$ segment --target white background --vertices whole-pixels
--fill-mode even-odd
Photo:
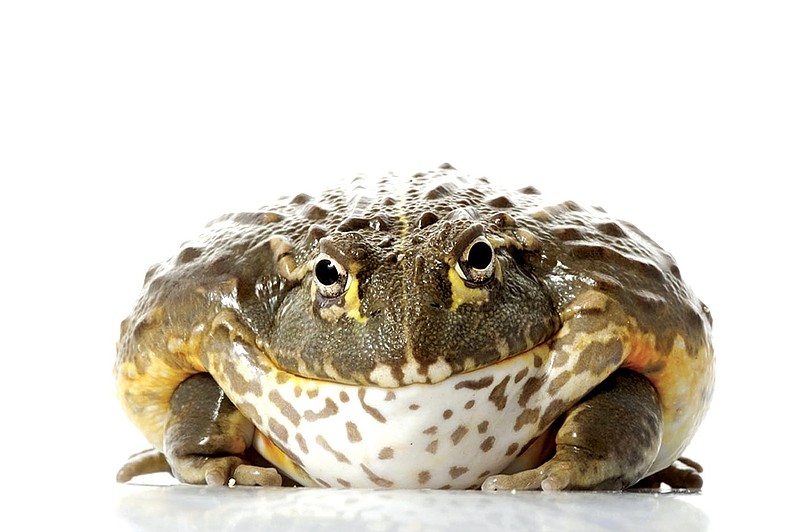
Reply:
[[[376,2],[299,3],[279,8],[258,2],[8,2],[0,5],[0,189],[2,350],[4,476],[21,486],[14,507],[40,520],[58,516],[38,509],[60,505],[70,512],[76,492],[103,511],[120,461],[145,445],[116,404],[111,373],[119,322],[131,310],[148,265],[165,258],[218,214],[261,207],[282,193],[314,192],[358,173],[415,172],[449,161],[458,169],[516,187],[531,184],[548,193],[599,206],[638,225],[675,255],[685,278],[713,311],[718,362],[717,391],[709,416],[686,454],[707,466],[705,499],[749,501],[729,506],[701,501],[713,526],[735,515],[777,519],[768,502],[785,494],[796,474],[797,306],[798,297],[796,180],[800,175],[800,16],[793,2],[578,2],[540,3],[407,2],[378,7]],[[43,506],[33,485],[50,490]]]

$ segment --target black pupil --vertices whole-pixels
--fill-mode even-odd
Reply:
[[[339,279],[339,273],[335,265],[329,259],[324,259],[319,261],[315,267],[315,273],[316,277],[321,284],[328,286],[335,284]]]
[[[468,256],[468,262],[469,266],[475,269],[480,270],[486,269],[491,263],[493,254],[491,246],[485,242],[476,242],[470,249]]]

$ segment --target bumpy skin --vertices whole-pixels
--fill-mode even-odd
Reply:
[[[682,281],[673,258],[633,226],[571,202],[550,204],[532,187],[513,192],[495,191],[486,179],[469,180],[445,164],[440,169],[406,178],[355,179],[350,188],[327,191],[315,198],[302,194],[256,212],[225,216],[211,223],[197,240],[185,244],[174,258],[149,270],[141,298],[131,316],[123,322],[115,370],[119,396],[128,415],[158,451],[163,451],[175,475],[192,483],[236,477],[237,466],[247,463],[245,447],[255,447],[270,462],[239,477],[246,483],[274,484],[269,465],[303,484],[327,486],[537,488],[623,488],[671,466],[688,443],[706,411],[714,382],[710,313]],[[234,456],[213,473],[187,463],[186,456]],[[340,275],[331,288],[318,280],[320,260]],[[198,374],[209,374],[197,391],[181,391]],[[129,464],[120,474],[123,481],[149,468]],[[185,422],[205,417],[199,404],[217,405],[205,422]],[[198,450],[195,444],[213,437],[219,446]],[[183,395],[195,405],[186,415]],[[585,414],[589,403],[600,415]]]

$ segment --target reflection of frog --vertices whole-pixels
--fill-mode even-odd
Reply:
[[[302,194],[258,212],[223,216],[170,260],[149,270],[136,310],[123,323],[115,372],[124,409],[156,449],[134,456],[120,472],[120,481],[154,470],[169,470],[184,482],[266,484],[294,481],[310,486],[529,489],[623,488],[671,466],[688,443],[707,409],[713,383],[710,313],[682,282],[673,258],[631,225],[571,202],[549,205],[533,187],[510,193],[495,192],[486,179],[467,180],[445,164],[435,172],[376,181],[371,192],[365,179],[314,198]],[[698,486],[700,478],[692,469],[664,478],[676,485]]]

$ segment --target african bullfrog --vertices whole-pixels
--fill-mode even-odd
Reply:
[[[446,164],[436,170],[407,177],[359,178],[340,188],[281,199],[261,210],[224,216],[210,223],[200,236],[148,271],[140,299],[121,327],[115,371],[119,397],[126,412],[155,449],[133,456],[117,475],[121,482],[143,473],[164,470],[186,483],[402,488],[563,489],[623,489],[642,481],[699,487],[699,466],[674,466],[707,411],[714,381],[710,312],[685,284],[672,256],[632,225],[570,201],[551,203],[532,186],[513,191],[496,190],[486,178],[468,179]]]

